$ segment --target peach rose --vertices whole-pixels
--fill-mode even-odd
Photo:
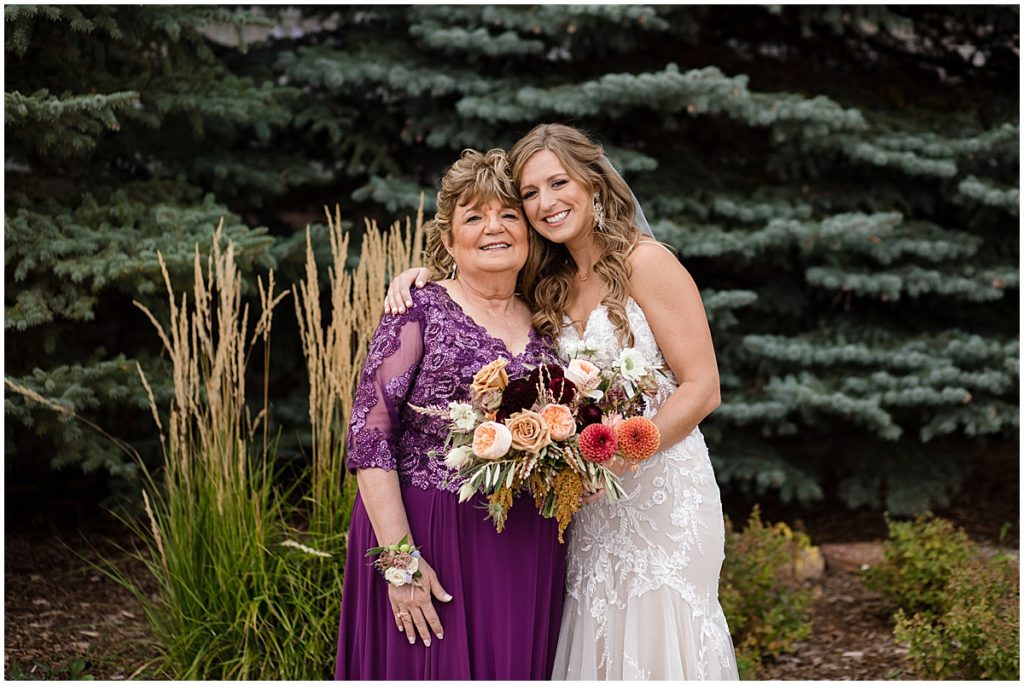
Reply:
[[[474,376],[471,385],[471,390],[475,398],[484,394],[502,390],[508,385],[509,379],[505,369],[508,363],[506,359],[500,357],[481,368]]]
[[[529,410],[523,410],[512,415],[507,421],[508,428],[511,433],[513,447],[536,455],[551,442],[550,429],[541,415]]]
[[[507,427],[500,423],[489,421],[478,425],[474,432],[472,447],[473,452],[478,458],[493,460],[503,457],[508,451],[512,443],[512,435]]]
[[[601,376],[601,370],[595,365],[585,360],[579,359],[572,359],[565,370],[565,377],[574,383],[581,392],[593,390],[600,384]]]
[[[576,430],[576,423],[569,408],[560,404],[547,404],[540,412],[541,416],[550,429],[551,438],[554,440],[563,440],[568,438],[575,434]]]

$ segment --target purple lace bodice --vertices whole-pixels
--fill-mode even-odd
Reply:
[[[402,315],[385,315],[374,334],[356,392],[348,433],[347,460],[350,469],[373,467],[398,471],[401,484],[456,492],[461,483],[442,460],[426,456],[431,449],[443,453],[447,430],[445,420],[415,412],[410,406],[446,405],[451,401],[469,401],[469,390],[473,375],[483,366],[500,356],[510,360],[506,370],[513,379],[543,361],[554,361],[556,357],[551,341],[531,329],[529,342],[523,354],[512,355],[501,340],[491,336],[468,316],[440,284],[429,283],[412,293],[415,306]]]

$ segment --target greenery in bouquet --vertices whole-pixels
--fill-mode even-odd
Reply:
[[[583,357],[571,359],[566,367],[553,363],[541,364],[522,377],[510,379],[506,370],[507,360],[499,357],[476,372],[470,388],[470,402],[450,402],[447,407],[435,406],[415,409],[449,421],[445,455],[432,451],[431,456],[443,459],[463,482],[458,494],[462,503],[481,493],[488,498],[488,515],[501,532],[516,494],[528,490],[542,516],[558,520],[560,542],[572,517],[581,509],[584,492],[602,489],[613,502],[625,494],[609,463],[617,457],[635,463],[654,455],[661,440],[655,424],[642,416],[648,405],[648,394],[657,389],[655,369],[646,369],[633,350],[625,350],[621,358],[603,368]]]

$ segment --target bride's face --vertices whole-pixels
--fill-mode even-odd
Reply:
[[[523,166],[519,181],[519,186],[525,212],[530,225],[547,239],[555,243],[570,244],[590,239],[594,226],[593,197],[586,187],[569,175],[556,155],[546,148],[534,154]]]

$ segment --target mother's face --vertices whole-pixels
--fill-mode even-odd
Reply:
[[[498,199],[492,199],[485,202],[474,199],[456,205],[452,218],[452,231],[444,242],[459,271],[464,274],[495,275],[506,273],[514,277],[525,264],[529,252],[528,229],[521,208],[503,205]]]

